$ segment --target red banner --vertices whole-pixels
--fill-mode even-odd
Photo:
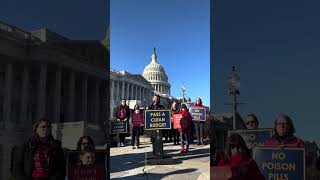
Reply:
[[[68,166],[68,180],[105,180],[105,174],[106,174],[103,166],[99,165],[70,165],[72,166]]]
[[[210,179],[213,180],[227,180],[231,178],[232,176],[232,171],[230,167],[228,166],[212,166],[214,167],[210,167]]]
[[[174,129],[181,129],[181,124],[180,123],[182,118],[182,114],[173,114],[173,119]]]
[[[141,126],[143,123],[142,118],[142,114],[132,114],[131,119],[132,117],[132,125],[137,126]]]

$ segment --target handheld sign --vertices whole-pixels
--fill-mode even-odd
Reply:
[[[246,143],[247,147],[250,149],[254,148],[255,147],[262,147],[263,143],[268,139],[272,137],[273,133],[273,129],[269,128],[265,128],[267,129],[263,129],[245,130],[240,130],[228,131],[228,136],[230,136],[232,134],[236,133],[242,136],[242,137]]]
[[[110,134],[126,133],[127,133],[127,121],[110,121]]]
[[[171,129],[171,124],[170,120],[171,114],[169,110],[146,110],[145,113],[145,130],[154,130],[167,129]]]
[[[210,179],[213,180],[229,180],[232,176],[232,171],[230,167],[228,166],[213,166],[211,167],[210,168]]]
[[[106,167],[107,167],[105,163],[106,155],[106,151],[102,151],[88,152],[81,154],[80,151],[67,151],[67,172],[68,180],[105,180],[106,178]],[[89,155],[92,158],[88,158]]]
[[[192,118],[195,122],[195,120],[200,121],[206,121],[206,109],[204,108],[192,108],[190,112],[192,116]]]
[[[181,129],[181,124],[180,123],[182,118],[182,114],[173,114],[172,117],[173,115],[173,119],[174,129]]]
[[[305,180],[305,153],[304,148],[288,148],[284,149],[280,148],[254,148],[253,152],[253,156],[261,172],[266,179],[276,179],[297,180]]]
[[[131,115],[132,121],[132,125],[135,126],[141,126],[143,123],[142,118],[142,114],[133,114]]]

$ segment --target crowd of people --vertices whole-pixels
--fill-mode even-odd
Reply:
[[[196,119],[192,119],[190,109],[195,108],[206,108],[202,103],[201,98],[197,98],[193,106],[191,106],[191,100],[192,99],[188,98],[186,103],[179,103],[174,101],[169,108],[165,108],[160,102],[160,96],[154,95],[152,99],[152,103],[147,107],[145,109],[141,109],[137,103],[131,111],[128,106],[125,99],[121,99],[120,104],[116,109],[114,114],[114,118],[116,121],[127,122],[128,126],[127,125],[128,130],[131,134],[131,145],[133,150],[139,148],[140,140],[139,142],[140,135],[144,133],[150,137],[150,141],[154,144],[155,140],[155,131],[148,131],[144,130],[144,123],[133,123],[133,115],[142,114],[142,120],[144,115],[143,110],[164,110],[168,109],[171,113],[171,129],[160,130],[164,138],[164,142],[173,142],[173,145],[181,145],[181,152],[188,152],[190,143],[193,143],[195,135],[199,146],[204,144],[205,130],[205,122]],[[118,147],[125,147],[125,137],[130,133],[118,133],[116,139]],[[181,128],[177,129],[174,128],[173,117],[174,114],[182,114]]]
[[[232,179],[250,179],[254,180],[265,179],[260,172],[254,159],[252,159],[252,155],[245,142],[242,136],[236,133],[230,135],[227,140],[223,151],[216,150],[212,158],[211,166],[229,167],[232,172]],[[273,132],[273,136],[265,141],[261,147],[274,148],[305,148],[304,141],[294,135],[296,131],[294,125],[293,120],[287,115],[283,114],[279,114],[275,119],[274,123]],[[244,122],[246,129],[251,130],[258,129],[259,125],[258,118],[253,114],[248,114],[244,120]],[[318,170],[320,170],[320,158],[319,156],[316,165],[315,165]],[[308,164],[306,161],[306,165],[308,168]]]
[[[67,180],[67,163],[68,149],[62,148],[60,141],[54,139],[51,132],[52,127],[50,120],[45,118],[41,118],[33,124],[33,132],[31,136],[24,144],[14,147],[12,154],[11,165],[11,172],[13,180]],[[95,162],[95,155],[96,151],[94,142],[90,136],[84,136],[79,138],[76,149],[77,155],[75,160],[74,165],[79,166],[93,165]],[[105,170],[102,168],[103,172]],[[105,174],[102,175],[105,177]]]

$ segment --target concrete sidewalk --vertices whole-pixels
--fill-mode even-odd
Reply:
[[[110,151],[111,156],[110,163],[111,179],[150,179],[154,180],[161,179],[167,180],[174,179],[192,180],[196,179],[203,180],[210,179],[210,145],[204,145],[200,146],[196,145],[191,145],[190,148],[189,153],[180,154],[180,145],[173,145],[173,143],[164,143],[164,149],[165,155],[169,157],[161,161],[161,165],[146,165],[146,157],[152,156],[152,146],[149,138],[141,137],[140,140],[141,145],[139,149],[134,149],[130,146],[115,148],[111,148]]]

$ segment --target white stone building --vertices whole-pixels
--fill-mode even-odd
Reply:
[[[140,101],[143,106],[147,105],[152,102],[151,101],[154,91],[152,85],[139,74],[132,74],[125,71],[118,71],[111,69],[110,72],[110,85],[111,89],[110,96],[110,119],[113,119],[113,115],[116,108],[120,103],[120,100],[123,98],[127,100],[135,100]]]
[[[71,40],[51,31],[44,29],[32,32],[28,32],[16,27],[0,22],[0,179],[7,179],[9,175],[10,153],[13,146],[19,144],[29,136],[32,130],[32,123],[41,117],[48,117],[53,123],[83,121],[100,126],[108,116],[109,112],[108,104],[105,102],[109,95],[109,69],[108,62],[110,58],[109,54],[109,50],[98,41],[93,41]]]

